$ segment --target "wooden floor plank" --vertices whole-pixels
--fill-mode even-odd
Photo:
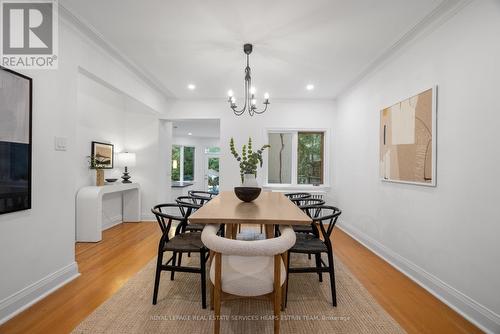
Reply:
[[[118,225],[104,232],[102,241],[98,243],[77,243],[75,247],[76,256],[81,276],[1,326],[0,333],[68,333],[95,309],[122,287],[124,283],[155,257],[160,236],[159,228],[156,223],[145,222],[141,223],[126,223]],[[367,289],[384,309],[410,333],[480,333],[482,332],[444,304],[343,232],[337,229],[333,236],[336,257],[341,260]]]

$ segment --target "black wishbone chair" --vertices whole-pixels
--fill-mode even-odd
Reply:
[[[185,219],[182,223],[178,228],[184,232],[201,232],[205,226],[201,224],[193,224],[189,223],[188,219],[192,213],[193,213],[198,209],[202,207],[198,200],[191,196],[181,196],[176,198],[176,202],[181,205],[180,210],[182,214]]]
[[[288,198],[293,202],[296,203],[296,201],[305,200],[303,199],[311,198],[311,194],[310,193],[302,192],[295,192],[293,193],[285,193],[284,195]]]
[[[197,202],[195,203],[203,205],[219,194],[211,192],[204,191],[200,191],[190,190],[189,192],[188,190],[188,195],[193,198]]]
[[[333,250],[331,240],[332,233],[338,218],[341,214],[341,210],[335,207],[326,205],[315,205],[302,208],[308,210],[313,220],[313,234],[303,233],[297,233],[297,239],[295,245],[289,250],[288,255],[287,274],[300,273],[317,273],[319,277],[319,281],[322,282],[322,272],[328,272],[330,276],[331,291],[332,297],[332,303],[334,307],[337,306],[336,295]],[[292,253],[309,254],[314,254],[316,259],[316,267],[290,267],[290,258]],[[321,253],[327,253],[328,265],[321,259]],[[316,225],[320,225],[319,226],[323,240],[319,236],[320,234]]]
[[[153,305],[156,305],[160,280],[161,271],[171,271],[171,280],[174,280],[174,272],[184,272],[197,273],[201,275],[202,307],[206,309],[206,262],[208,258],[208,250],[201,241],[201,232],[196,232],[182,233],[182,228],[178,229],[179,233],[170,238],[169,233],[173,222],[178,222],[180,227],[187,219],[182,212],[181,207],[185,210],[195,207],[183,204],[170,203],[157,205],[151,209],[158,222],[162,232],[162,236],[159,243],[153,297]],[[181,265],[182,253],[200,253],[200,268],[190,267]],[[173,255],[163,264],[163,256],[166,251],[171,251]],[[166,212],[178,209],[179,215],[173,215]],[[177,255],[179,256],[177,263]]]
[[[310,217],[312,217],[311,206],[325,205],[325,201],[321,199],[309,198],[305,198],[307,199],[302,199],[294,202],[298,207]],[[294,225],[292,226],[293,230],[297,233],[309,233],[313,234],[315,232],[314,227],[313,227],[315,223],[313,222],[312,224],[308,225]]]

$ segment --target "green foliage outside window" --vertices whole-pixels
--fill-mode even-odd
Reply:
[[[194,181],[194,170],[195,148],[193,147],[182,146],[176,145],[172,145],[172,158],[171,181]]]
[[[184,181],[193,181],[194,179],[194,158],[195,148],[193,147],[184,147],[184,166],[183,164],[184,170]]]
[[[172,145],[172,159],[171,180],[173,181],[180,181],[180,148],[182,147],[174,145],[173,147]]]
[[[323,184],[323,141],[324,143],[323,133],[299,132],[298,135],[298,167],[297,184]]]

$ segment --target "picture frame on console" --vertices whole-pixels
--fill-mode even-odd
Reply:
[[[31,209],[32,203],[31,197],[32,189],[32,78],[0,66],[0,214]]]
[[[91,156],[93,160],[95,165],[99,167],[99,169],[114,169],[114,145],[112,144],[94,141],[92,141],[91,146]],[[91,168],[95,168],[95,166],[91,166]]]

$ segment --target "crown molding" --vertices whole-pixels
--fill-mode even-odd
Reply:
[[[136,75],[149,86],[161,94],[165,99],[169,100],[175,98],[174,94],[165,87],[155,76],[123,54],[120,50],[111,43],[94,27],[88,22],[80,16],[76,14],[64,0],[59,0],[59,16],[64,19],[93,41],[111,56],[119,61]]]
[[[366,78],[377,71],[392,59],[400,51],[407,47],[419,37],[425,33],[435,30],[445,22],[458,13],[474,0],[445,0],[408,31],[396,42],[372,62],[358,75],[338,93],[335,99],[346,94]]]

